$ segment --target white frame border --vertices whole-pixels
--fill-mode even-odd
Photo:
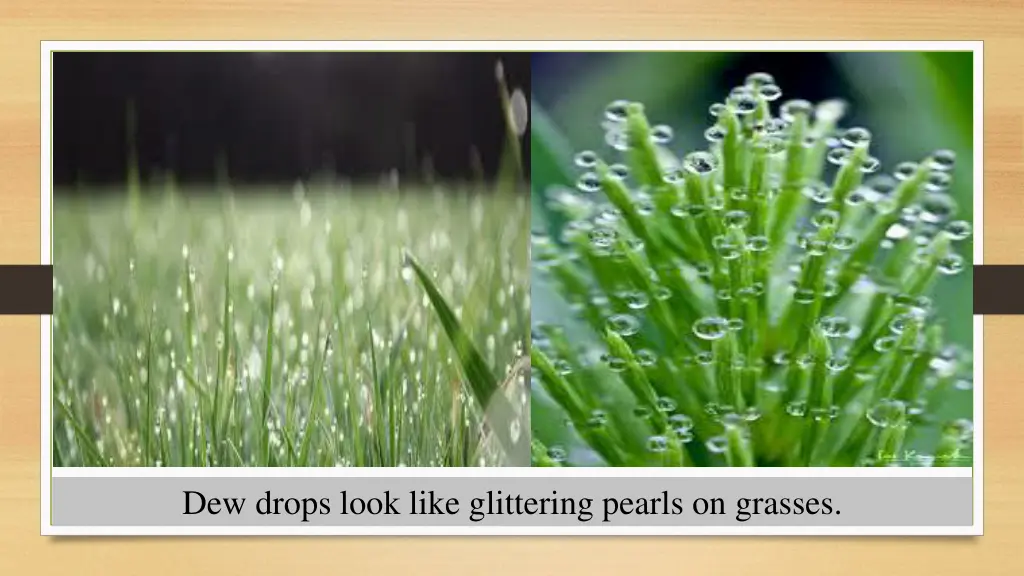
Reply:
[[[52,315],[41,316],[41,534],[45,536],[76,535],[142,536],[233,535],[288,536],[311,535],[517,535],[521,536],[596,535],[642,536],[695,535],[890,536],[915,535],[983,536],[983,374],[983,322],[980,314],[973,317],[975,447],[973,468],[778,468],[744,469],[714,468],[644,469],[642,475],[646,477],[973,477],[974,525],[959,527],[819,527],[583,527],[176,527],[84,527],[52,526],[50,519],[50,491],[51,469],[54,477],[181,477],[185,476],[242,477],[627,477],[636,475],[634,469],[589,468],[569,469],[523,468],[154,468],[53,468],[50,441],[52,400],[50,396]],[[979,41],[42,41],[41,46],[41,264],[51,265],[51,53],[55,51],[402,51],[581,51],[856,51],[969,51],[973,53],[974,264],[983,265],[983,173],[983,42]]]

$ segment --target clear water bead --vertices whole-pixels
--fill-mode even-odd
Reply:
[[[612,122],[624,122],[628,115],[629,101],[625,100],[615,100],[607,105],[605,109],[605,118]]]
[[[860,127],[855,127],[847,129],[843,132],[840,138],[841,143],[845,146],[850,147],[866,146],[870,143],[872,136],[870,132],[866,128]]]
[[[813,110],[813,106],[809,101],[801,99],[792,99],[782,104],[780,108],[780,115],[782,119],[788,122],[794,121],[797,115],[810,116]]]
[[[767,101],[772,102],[782,97],[782,89],[777,85],[769,83],[760,86],[758,90],[758,94]]]
[[[897,425],[904,420],[906,413],[906,405],[902,401],[889,399],[886,399],[879,402],[867,411],[866,416],[871,423],[880,428],[889,428]]]
[[[683,160],[684,169],[691,173],[702,176],[714,172],[717,168],[718,163],[716,158],[712,153],[701,151],[688,154]]]
[[[589,150],[585,150],[575,154],[574,161],[578,167],[588,169],[594,168],[597,165],[599,158],[596,152]]]
[[[651,130],[651,139],[655,144],[665,145],[670,144],[674,136],[673,129],[667,125],[656,125]]]
[[[639,320],[634,316],[627,314],[616,314],[609,318],[607,324],[610,330],[621,336],[632,336],[639,332],[640,324]]]

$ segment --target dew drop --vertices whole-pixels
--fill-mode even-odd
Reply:
[[[850,362],[848,358],[840,356],[834,356],[827,359],[825,363],[826,368],[831,372],[836,373],[842,372],[848,368],[850,364]]]
[[[666,437],[658,435],[647,438],[647,450],[653,453],[662,453],[667,451],[669,443]]]
[[[819,204],[826,204],[832,201],[833,197],[831,188],[825,184],[820,182],[816,182],[803,187],[801,191],[804,196]]]
[[[721,103],[714,103],[709,106],[709,112],[712,116],[717,117],[721,116],[721,115],[727,108],[725,104]]]
[[[931,224],[936,224],[945,222],[955,214],[958,208],[956,201],[949,194],[939,193],[929,193],[921,201],[920,205],[921,209],[919,216],[921,221]]]
[[[676,410],[677,406],[676,402],[672,398],[663,396],[658,398],[656,402],[656,406],[659,411],[663,413],[672,413]]]
[[[782,95],[782,91],[780,87],[772,83],[768,83],[760,86],[758,92],[761,97],[770,102],[779,99]]]
[[[826,337],[833,338],[842,338],[846,337],[850,334],[851,328],[850,322],[847,318],[840,316],[830,316],[822,318],[818,323]]]
[[[666,145],[672,142],[674,132],[670,126],[661,124],[663,125],[655,125],[651,130],[651,139],[655,144]]]
[[[815,294],[813,290],[804,288],[798,288],[794,293],[794,302],[805,305],[810,304],[815,301]]]
[[[972,439],[974,430],[973,422],[967,419],[957,419],[943,427],[943,432],[947,435],[952,436],[958,439],[963,443]]]
[[[902,181],[911,178],[916,172],[918,168],[918,163],[907,161],[909,162],[902,162],[897,165],[894,170],[893,175],[896,180]]]
[[[961,220],[951,222],[946,226],[945,230],[952,240],[958,241],[968,238],[972,232],[972,228],[971,223]]]
[[[699,319],[693,325],[693,331],[696,336],[702,339],[711,341],[720,339],[725,336],[729,328],[729,322],[724,318],[711,316]]]
[[[611,122],[620,123],[625,121],[628,115],[629,101],[625,100],[615,100],[607,105],[605,109],[605,118]]]
[[[606,412],[599,409],[594,409],[591,413],[587,421],[587,426],[592,429],[599,429],[604,427],[608,422],[608,416]]]
[[[712,143],[720,142],[724,140],[727,133],[725,129],[720,126],[714,125],[705,130],[704,136],[706,140]]]
[[[787,404],[786,409],[787,414],[796,417],[802,417],[806,415],[807,411],[807,405],[805,401],[801,401],[797,400],[799,401],[794,401]]]
[[[709,452],[719,454],[724,453],[728,447],[728,440],[725,435],[720,435],[711,438],[706,442],[706,446]]]
[[[751,236],[747,242],[747,249],[752,252],[763,252],[767,250],[770,243],[768,237],[759,235],[757,236]]]
[[[722,259],[727,261],[737,259],[741,254],[740,248],[732,239],[725,236],[717,236],[713,239],[712,243],[717,253]]]
[[[864,159],[860,167],[860,171],[865,174],[871,174],[877,172],[881,167],[881,162],[877,157],[869,156]]]
[[[846,130],[841,135],[840,140],[843,145],[849,147],[865,146],[870,143],[872,136],[870,132],[866,128],[860,127],[854,127]]]
[[[928,176],[925,183],[925,189],[932,192],[945,192],[950,186],[953,180],[949,172],[933,171]]]
[[[643,349],[636,352],[635,355],[638,364],[643,367],[651,367],[655,365],[657,361],[657,355],[652,351],[647,349]]]
[[[940,273],[947,275],[956,275],[963,271],[965,267],[964,260],[959,254],[953,253],[941,258],[937,264],[937,268]]]
[[[619,181],[623,181],[627,178],[629,174],[629,170],[627,166],[623,164],[612,164],[608,169],[609,175],[614,179]]]
[[[744,85],[753,88],[763,87],[761,86],[775,84],[775,79],[770,73],[764,72],[755,72],[748,75],[745,80]]]
[[[934,170],[948,172],[950,171],[955,167],[956,155],[952,150],[945,149],[934,152],[928,161],[928,166]]]
[[[581,175],[577,182],[577,189],[586,193],[594,193],[600,190],[601,184],[599,176],[593,172],[588,172],[582,175]]]
[[[738,210],[728,211],[724,216],[724,222],[726,226],[736,229],[743,229],[750,223],[750,216],[746,211]]]
[[[730,105],[737,115],[747,115],[752,113],[759,107],[759,102],[757,98],[748,92],[739,92],[730,96],[729,101]]]
[[[691,173],[702,176],[714,172],[717,168],[717,160],[713,154],[702,151],[689,153],[684,159],[683,163],[685,169]]]
[[[820,211],[812,217],[812,223],[816,228],[830,227],[834,227],[838,224],[840,216],[839,213],[833,210],[825,209]]]
[[[780,115],[782,119],[788,122],[794,121],[797,115],[810,116],[814,107],[809,101],[801,99],[792,99],[782,104],[780,108]]]
[[[608,320],[608,328],[621,336],[632,336],[639,332],[640,324],[639,320],[634,316],[626,314],[618,314],[611,316]]]
[[[553,446],[548,448],[547,453],[548,458],[557,463],[564,463],[567,459],[567,454],[564,448],[557,446]]]
[[[596,152],[589,150],[585,150],[575,154],[574,161],[577,167],[587,169],[591,169],[597,166],[599,158]]]
[[[871,423],[880,428],[887,428],[895,426],[903,420],[906,414],[906,406],[902,401],[889,399],[886,399],[879,402],[867,411],[866,416]]]
[[[887,336],[875,340],[873,346],[876,351],[882,353],[888,352],[894,349],[898,342],[898,338],[895,336]]]
[[[828,162],[834,165],[843,166],[849,161],[852,152],[847,148],[838,147],[836,148],[832,148],[827,154],[827,158]]]
[[[692,418],[685,414],[681,413],[676,413],[669,417],[669,424],[677,434],[682,435],[692,430],[694,425]]]

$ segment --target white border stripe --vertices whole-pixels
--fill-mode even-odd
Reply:
[[[304,477],[630,477],[675,478],[698,477],[970,477],[974,474],[974,525],[969,527],[608,527],[268,527],[55,527],[50,524],[51,420],[51,316],[41,317],[41,532],[45,535],[525,535],[981,535],[983,531],[983,317],[974,316],[974,409],[975,435],[974,468],[870,468],[681,468],[677,469],[585,468],[102,468],[52,468],[53,477]],[[984,263],[983,238],[983,42],[975,41],[326,41],[42,41],[41,46],[41,263],[50,264],[51,238],[51,155],[50,135],[51,51],[353,51],[459,51],[574,51],[724,51],[971,51],[974,55],[974,264]]]
[[[69,468],[53,468],[54,478],[256,478],[359,478],[372,477],[395,478],[460,478],[473,477],[496,478],[633,478],[641,476],[647,478],[805,478],[811,477],[826,478],[965,478],[973,476],[971,468],[963,467],[935,468],[907,467],[887,468],[883,467],[843,468],[588,468],[417,468],[410,467],[392,468],[243,468],[239,467],[207,468],[176,467],[172,468],[137,467],[107,468]]]

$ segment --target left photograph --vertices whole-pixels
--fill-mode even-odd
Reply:
[[[52,54],[50,147],[54,310],[52,319],[51,458],[54,467],[461,467],[530,465],[529,332],[530,319],[529,190],[530,55],[526,53],[62,52]]]

